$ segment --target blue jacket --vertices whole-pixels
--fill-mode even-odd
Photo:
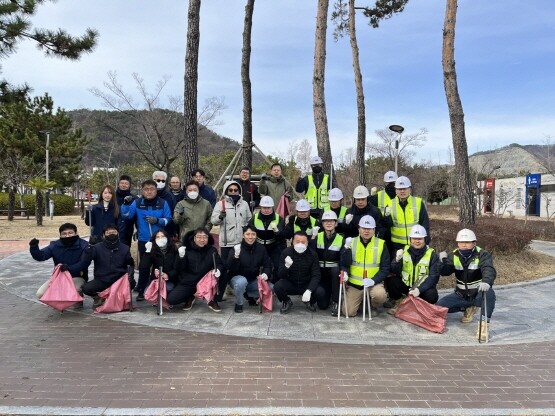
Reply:
[[[103,229],[105,225],[109,224],[113,224],[118,225],[119,219],[114,216],[114,205],[112,204],[108,205],[108,210],[104,210],[103,202],[93,205],[90,213],[86,211],[85,218],[85,224],[93,227],[92,229],[91,236],[95,236],[102,237],[103,233]]]
[[[146,242],[150,240],[151,236],[155,234],[160,229],[164,229],[172,220],[172,214],[167,202],[164,199],[157,197],[152,200],[146,200],[142,196],[128,205],[121,206],[121,216],[126,219],[131,220],[136,217],[136,221],[138,232],[138,240],[142,242]],[[158,218],[158,223],[150,225],[145,218],[149,216]]]
[[[55,266],[59,264],[67,264],[72,277],[81,277],[87,281],[88,279],[88,265],[82,256],[85,249],[88,245],[87,241],[81,238],[79,238],[74,244],[69,247],[64,245],[60,240],[53,241],[46,247],[41,249],[37,246],[30,246],[30,253],[34,260],[41,261],[45,261],[52,258]]]
[[[208,185],[204,184],[199,187],[199,193],[202,198],[206,200],[207,200],[211,205],[213,209],[216,203],[216,194],[213,188],[212,188]]]

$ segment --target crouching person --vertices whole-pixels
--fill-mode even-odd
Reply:
[[[326,299],[326,295],[324,289],[319,285],[321,277],[318,256],[313,250],[308,248],[308,235],[303,231],[296,231],[293,236],[292,245],[283,251],[280,258],[278,272],[279,281],[274,284],[274,292],[282,304],[280,313],[287,314],[293,306],[290,295],[302,295],[302,300],[310,311],[314,312],[316,303],[323,309],[328,306],[329,300]]]
[[[108,224],[103,227],[102,242],[88,247],[84,250],[84,257],[87,268],[94,260],[94,279],[86,283],[81,287],[84,294],[93,297],[94,301],[93,307],[99,307],[104,301],[98,294],[108,288],[129,271],[129,267],[134,268],[134,261],[131,255],[129,246],[119,241],[118,228],[115,224]],[[130,279],[134,287],[134,280]]]
[[[457,233],[456,240],[458,248],[451,253],[442,252],[439,254],[440,260],[440,274],[445,277],[455,272],[456,282],[455,292],[440,299],[437,304],[448,308],[449,313],[464,311],[461,322],[466,323],[472,322],[475,313],[482,303],[482,298],[485,294],[487,303],[486,320],[480,321],[484,326],[478,332],[481,336],[480,341],[485,341],[490,319],[494,310],[496,297],[492,287],[497,274],[493,264],[492,256],[486,251],[477,246],[475,233],[468,229],[462,229]]]
[[[365,287],[369,292],[373,312],[383,305],[387,298],[384,282],[390,270],[390,260],[388,251],[385,245],[385,241],[375,236],[376,223],[373,217],[366,215],[359,220],[359,236],[353,239],[349,238],[346,240],[345,249],[341,255],[340,268],[343,272],[343,280],[347,283],[346,290],[346,297],[347,309],[342,311],[352,317],[356,316],[363,299]]]
[[[262,279],[267,280],[272,271],[272,262],[264,246],[257,242],[257,237],[256,230],[253,225],[247,225],[243,230],[243,237],[241,243],[234,246],[228,257],[227,262],[229,270],[230,284],[234,291],[235,297],[235,312],[239,313],[243,312],[244,295],[248,300],[251,306],[257,305],[256,298],[259,298],[258,285],[257,277],[260,275]]]
[[[435,304],[438,299],[438,292],[436,287],[439,280],[439,258],[433,249],[426,245],[425,240],[427,234],[426,229],[422,226],[417,224],[412,227],[409,236],[410,245],[405,246],[405,248],[397,251],[395,259],[391,262],[391,272],[396,273],[386,279],[386,284],[390,299],[394,301],[394,307],[389,309],[388,313],[394,315],[400,303],[407,294],[421,298],[431,304]]]
[[[166,282],[166,289],[168,293],[171,292],[177,283],[178,279],[177,263],[178,259],[178,250],[173,240],[165,230],[159,229],[145,245],[145,254],[140,259],[139,268],[140,272],[144,273],[150,276],[150,281],[156,279],[155,270],[162,270],[162,277]]]

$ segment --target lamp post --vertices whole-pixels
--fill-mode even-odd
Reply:
[[[48,130],[44,130],[40,131],[46,135],[45,156],[45,174],[46,182],[48,185],[49,179],[49,153],[50,133],[52,133]],[[45,193],[45,215],[49,217],[49,193],[48,188]]]
[[[401,139],[402,134],[405,128],[399,125],[389,125],[389,130],[398,134],[399,136],[397,140],[395,142],[395,173],[399,172],[398,171],[398,163],[399,147],[399,143]]]

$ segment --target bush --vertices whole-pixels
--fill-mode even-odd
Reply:
[[[57,194],[51,194],[50,197],[54,202],[55,206],[54,209],[54,215],[69,215],[73,213],[74,209],[75,201],[73,197],[67,195]],[[27,194],[23,196],[25,206],[29,211],[29,215],[35,215],[35,194]],[[8,209],[8,193],[0,193],[0,209]],[[16,208],[19,208],[19,201],[20,195],[16,194]]]

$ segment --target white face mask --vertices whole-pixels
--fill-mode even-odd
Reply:
[[[298,244],[294,244],[294,246],[293,246],[295,251],[300,254],[304,253],[306,251],[307,247],[306,245],[301,243],[296,243]]]
[[[165,182],[157,182],[157,189],[164,189],[165,187]]]
[[[158,247],[162,248],[166,246],[168,241],[167,238],[163,237],[164,238],[156,239],[156,243]]]
[[[196,199],[198,197],[199,193],[194,191],[190,191],[192,192],[187,193],[188,198],[192,200]]]

